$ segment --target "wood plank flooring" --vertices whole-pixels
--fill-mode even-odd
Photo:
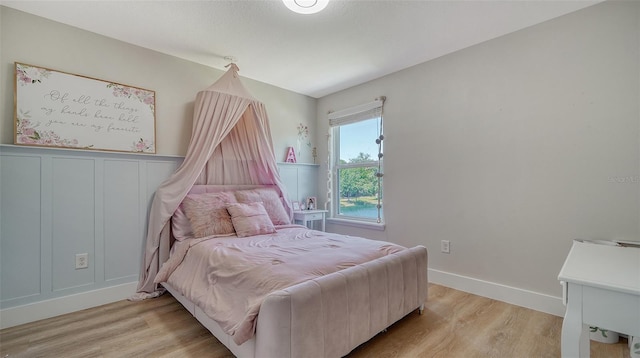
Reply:
[[[233,357],[231,353],[202,326],[170,295],[166,294],[159,298],[136,302],[123,301],[6,329],[0,331],[0,358],[23,357],[79,357],[209,357],[214,358]],[[349,354],[349,358],[372,357],[443,357],[447,358],[498,357],[512,358],[545,357],[560,357],[561,318],[440,286],[431,284],[424,315],[412,313]],[[591,342],[591,358],[629,358],[626,338],[614,345]]]

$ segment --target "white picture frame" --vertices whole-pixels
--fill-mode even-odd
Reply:
[[[306,209],[309,210],[317,210],[317,201],[316,197],[308,197],[306,201]]]

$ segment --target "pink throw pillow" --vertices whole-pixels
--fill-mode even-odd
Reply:
[[[245,237],[264,234],[275,233],[276,231],[262,203],[260,202],[254,202],[250,203],[240,203],[230,204],[226,207],[231,217],[232,223],[238,237]]]
[[[186,239],[193,238],[193,231],[190,223],[184,211],[184,207],[181,203],[172,216],[171,221],[171,226],[173,235],[177,241],[182,241]]]
[[[234,233],[234,227],[229,214],[226,208],[228,204],[236,202],[235,198],[231,193],[223,192],[218,192],[214,193],[190,194],[186,196],[181,205],[190,223],[195,238],[199,238],[214,235],[228,235]]]
[[[291,220],[284,207],[281,199],[276,190],[272,188],[255,188],[257,189],[245,190],[240,190],[235,192],[235,195],[239,203],[262,202],[267,213],[273,224],[274,225],[287,225],[291,224]]]

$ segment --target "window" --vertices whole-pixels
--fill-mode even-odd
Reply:
[[[330,126],[330,150],[331,166],[329,184],[332,217],[358,221],[365,221],[381,223],[383,219],[382,198],[382,143],[384,138],[382,134],[382,109],[384,97],[374,102],[329,114]]]

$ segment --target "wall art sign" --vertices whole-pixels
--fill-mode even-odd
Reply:
[[[20,145],[129,152],[155,153],[155,91],[125,85],[15,62],[15,134],[14,143]]]

